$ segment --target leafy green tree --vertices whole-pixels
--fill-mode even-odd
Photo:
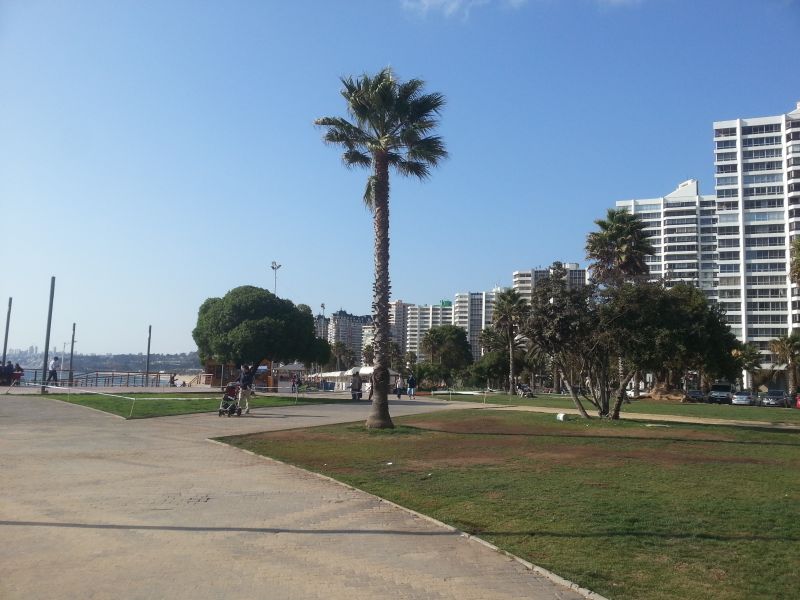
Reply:
[[[506,348],[509,364],[509,394],[516,394],[514,374],[515,341],[530,312],[530,308],[528,304],[516,289],[508,289],[497,294],[493,309],[493,328],[502,334],[507,344]]]
[[[238,364],[259,364],[265,359],[285,362],[296,360],[307,362],[313,361],[322,350],[315,340],[313,319],[309,311],[305,311],[294,305],[291,301],[279,298],[267,290],[251,286],[242,286],[230,290],[223,298],[208,298],[199,309],[197,322],[193,335],[201,360],[216,360]]]
[[[436,93],[424,93],[424,82],[417,79],[400,82],[389,67],[373,76],[365,74],[358,78],[342,78],[342,92],[351,120],[340,117],[325,117],[317,119],[315,124],[325,129],[324,141],[344,148],[342,159],[347,167],[365,167],[371,169],[363,198],[373,215],[375,276],[373,291],[373,308],[375,364],[374,378],[375,392],[370,413],[366,422],[367,428],[393,428],[388,408],[390,323],[389,318],[390,279],[389,272],[389,167],[402,175],[426,179],[431,169],[447,156],[442,137],[430,134],[438,127],[440,113],[445,103],[443,95]]]
[[[441,365],[449,371],[463,368],[472,363],[472,355],[470,346],[464,329],[454,325],[443,325],[433,327],[427,331],[422,340],[422,348],[429,357],[429,362]]]

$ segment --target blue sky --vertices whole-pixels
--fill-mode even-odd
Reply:
[[[148,324],[153,326],[153,352],[181,352],[195,349],[191,336],[200,303],[244,283],[273,288],[272,260],[279,262],[277,293],[295,302],[364,314],[371,310],[372,226],[361,199],[367,172],[343,169],[337,149],[323,145],[314,118],[345,113],[338,77],[393,67],[401,78],[419,77],[448,98],[440,129],[451,156],[427,182],[392,179],[391,216],[391,297],[422,304],[511,283],[511,272],[561,260],[584,262],[584,237],[615,200],[663,196],[688,177],[700,178],[703,193],[712,193],[712,121],[785,113],[800,100],[800,75],[796,65],[800,4],[797,0],[383,0],[210,1],[150,0],[82,1],[0,0],[0,207],[5,275],[0,283],[0,303],[14,297],[9,342],[13,349],[44,345],[50,277],[57,277],[51,343],[61,351],[77,322],[76,352],[146,352]]]

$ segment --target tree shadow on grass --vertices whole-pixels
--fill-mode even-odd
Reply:
[[[560,439],[569,438],[601,441],[616,440],[627,440],[657,442],[673,442],[690,444],[699,443],[740,445],[800,447],[800,438],[795,442],[790,442],[755,440],[728,440],[708,438],[691,438],[651,436],[621,435],[590,435],[567,432],[561,433],[484,431],[479,430],[467,431],[458,431],[427,427],[419,423],[409,426],[423,431],[441,433],[460,436],[470,436],[474,435],[491,436],[535,437]],[[764,429],[752,428],[760,433],[764,433]]]

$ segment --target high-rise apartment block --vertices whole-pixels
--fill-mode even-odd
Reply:
[[[453,310],[452,301],[443,300],[437,305],[409,305],[407,311],[407,324],[406,351],[414,352],[419,360],[424,360],[425,356],[421,348],[422,339],[427,331],[433,327],[452,324]]]
[[[498,288],[489,292],[478,292],[456,293],[453,308],[452,324],[465,329],[474,360],[478,360],[482,354],[482,348],[480,342],[480,335],[484,328],[491,326],[492,322],[494,302],[497,294],[502,288]]]
[[[695,180],[685,182],[674,192],[659,199],[623,201],[616,203],[641,216],[646,223],[658,252],[647,259],[653,278],[664,277],[668,285],[672,281],[688,281],[699,287],[726,311],[726,319],[739,339],[757,346],[763,354],[762,366],[769,367],[773,361],[768,349],[770,340],[790,332],[800,321],[800,293],[788,276],[791,239],[800,234],[800,106],[784,115],[714,122],[715,195],[701,196]]]
[[[401,357],[406,352],[407,332],[407,328],[408,308],[412,305],[399,300],[397,300],[389,303],[389,316],[391,341],[399,345]]]
[[[531,303],[533,290],[540,281],[550,276],[551,272],[551,267],[547,266],[524,271],[514,271],[512,275],[512,286],[527,302]],[[561,263],[567,272],[567,277],[568,285],[573,286],[582,286],[586,284],[587,276],[586,269],[581,269],[578,263]]]
[[[359,362],[362,355],[362,329],[364,325],[371,324],[372,320],[370,316],[358,316],[347,313],[343,310],[339,310],[331,315],[328,327],[328,341],[332,346],[338,342],[343,342]]]

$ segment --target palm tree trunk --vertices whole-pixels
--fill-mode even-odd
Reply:
[[[389,177],[387,156],[377,151],[373,157],[375,182],[373,213],[374,235],[374,255],[375,277],[373,291],[373,321],[375,332],[373,344],[375,365],[373,373],[375,389],[370,412],[366,421],[366,428],[394,428],[389,412],[388,403],[389,377],[389,337],[390,333],[389,316],[390,283],[389,270]]]
[[[514,346],[513,326],[509,328],[508,334],[509,340],[509,394],[514,395],[516,394],[516,391],[514,383],[514,354],[513,350]]]

